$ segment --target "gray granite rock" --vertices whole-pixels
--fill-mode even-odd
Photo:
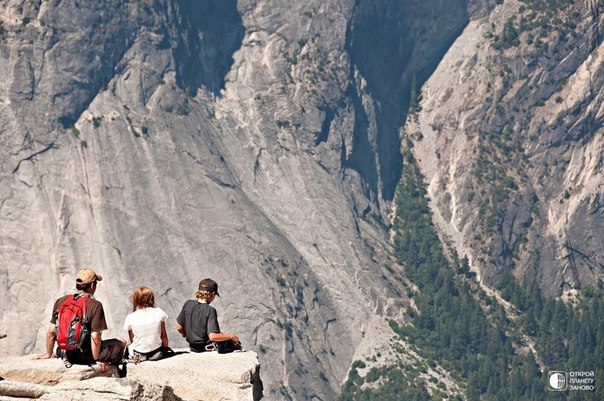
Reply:
[[[383,7],[367,0],[116,1],[44,1],[4,0],[0,16],[0,331],[9,335],[0,341],[0,356],[42,352],[53,300],[73,290],[75,273],[85,264],[105,275],[96,297],[104,303],[109,327],[103,337],[125,336],[122,327],[133,289],[144,284],[154,288],[158,305],[168,313],[168,334],[172,346],[186,346],[174,328],[176,315],[204,276],[218,280],[222,296],[215,301],[222,330],[239,334],[246,348],[256,351],[264,366],[271,366],[264,379],[267,398],[335,399],[357,349],[366,341],[366,326],[377,317],[405,320],[404,269],[390,258],[392,202],[403,164],[400,139],[415,138],[413,152],[427,181],[435,223],[447,245],[468,258],[486,284],[513,263],[516,276],[534,278],[551,293],[602,278],[602,183],[601,164],[602,103],[601,32],[602,6],[594,1],[576,2],[576,34],[553,39],[544,56],[533,59],[533,47],[497,53],[489,41],[522,6],[519,2],[409,0],[384,2]],[[510,134],[515,156],[473,160],[492,133]],[[505,172],[498,183],[477,167],[485,165]],[[509,196],[486,214],[480,212],[503,191]]]
[[[196,354],[187,352],[159,361],[148,361],[137,364],[129,363],[127,367],[127,376],[119,379],[116,367],[110,367],[109,373],[101,373],[99,365],[87,366],[74,365],[67,368],[61,359],[33,360],[30,356],[0,358],[0,377],[4,378],[0,383],[0,400],[35,399],[50,401],[57,401],[69,399],[88,400],[168,400],[178,401],[206,399],[210,400],[241,400],[256,401],[262,398],[263,387],[260,375],[260,367],[256,353],[247,351],[221,355],[215,352]]]

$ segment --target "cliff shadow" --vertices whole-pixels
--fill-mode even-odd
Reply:
[[[376,104],[376,148],[378,154],[377,165],[370,165],[369,157],[353,153],[370,151],[366,132],[367,124],[361,124],[354,129],[355,140],[360,146],[353,150],[350,160],[353,165],[364,177],[373,177],[379,171],[384,199],[392,199],[401,174],[402,162],[400,147],[399,129],[406,119],[409,108],[416,107],[421,86],[430,76],[450,46],[462,31],[468,21],[466,0],[454,0],[446,3],[427,0],[412,0],[408,1],[388,0],[377,6],[371,0],[357,0],[354,13],[347,34],[347,49],[351,57],[352,70],[356,67],[366,80],[372,96]],[[361,101],[354,101],[357,115],[365,119]],[[356,80],[351,70],[351,81]]]
[[[225,77],[233,63],[233,54],[241,45],[244,35],[244,27],[238,10],[236,0],[177,0],[175,4],[178,12],[178,24],[179,36],[177,45],[173,50],[176,62],[177,78],[177,84],[190,95],[194,95],[200,87],[204,87],[217,96],[224,87]]]

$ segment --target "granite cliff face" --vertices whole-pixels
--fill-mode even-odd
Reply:
[[[372,2],[334,1],[287,2],[283,1],[164,1],[83,2],[75,1],[4,1],[1,17],[1,180],[0,327],[10,335],[0,344],[2,354],[23,354],[41,349],[53,298],[72,290],[74,273],[88,263],[106,277],[97,296],[106,306],[110,328],[106,336],[119,335],[133,288],[144,283],[155,289],[159,305],[170,314],[170,341],[183,346],[172,325],[183,301],[191,297],[199,280],[207,275],[219,281],[222,296],[216,303],[223,330],[239,333],[245,346],[258,351],[261,363],[271,367],[264,379],[266,397],[306,399],[334,399],[367,323],[374,315],[402,316],[404,303],[398,283],[385,268],[389,205],[401,166],[397,127],[402,123],[412,77],[428,70],[466,21],[463,3],[446,9],[457,11],[444,17],[425,2],[390,2],[378,8]],[[440,44],[422,49],[434,33]],[[389,56],[388,75],[383,75],[382,58]],[[446,31],[436,29],[441,20],[446,21]],[[417,23],[429,28],[414,32]]]
[[[422,89],[417,114],[411,115],[405,128],[427,182],[437,225],[459,253],[467,255],[472,266],[486,284],[492,284],[508,273],[529,286],[534,282],[550,297],[604,279],[603,258],[600,235],[604,227],[603,202],[604,181],[602,153],[604,125],[603,6],[598,2],[551,2],[537,13],[531,6],[533,2],[509,1],[495,8],[489,16],[470,22],[443,59],[438,68]]]
[[[174,329],[174,318],[201,278],[208,276],[219,281],[222,297],[215,302],[223,330],[239,333],[246,348],[257,350],[263,368],[264,396],[270,399],[334,399],[356,352],[377,339],[364,335],[384,316],[402,319],[408,302],[398,276],[402,269],[388,259],[390,205],[403,164],[399,143],[410,136],[428,182],[438,227],[488,283],[513,262],[517,278],[535,278],[547,290],[589,282],[602,275],[602,248],[596,240],[603,224],[601,203],[602,73],[601,63],[602,9],[596,2],[582,2],[563,12],[589,40],[553,34],[540,41],[559,44],[535,60],[532,46],[491,48],[493,34],[504,37],[505,23],[523,4],[511,1],[383,1],[211,1],[159,0],[95,2],[5,0],[0,15],[0,332],[8,332],[0,344],[0,355],[40,352],[53,298],[73,290],[74,274],[87,263],[105,276],[97,297],[106,305],[110,329],[106,336],[120,335],[132,290],[143,283],[155,289],[159,305],[169,314],[171,344],[184,345]],[[504,136],[514,158],[502,160],[495,149],[483,149],[483,134]],[[491,176],[507,177],[504,200],[494,196],[501,187]],[[493,206],[489,213],[477,213],[484,204]],[[498,167],[484,173],[484,165]]]

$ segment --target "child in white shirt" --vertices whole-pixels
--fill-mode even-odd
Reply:
[[[136,360],[157,360],[163,357],[164,351],[168,349],[168,340],[165,323],[168,317],[166,313],[160,308],[155,306],[154,294],[152,289],[145,286],[140,286],[134,291],[132,298],[133,312],[128,314],[124,323],[124,330],[127,330],[130,338],[129,353]]]

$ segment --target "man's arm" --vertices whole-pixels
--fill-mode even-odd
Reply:
[[[100,355],[102,338],[101,340],[101,332],[99,331],[93,331],[91,334],[91,347],[92,355],[95,361],[98,361]]]
[[[55,340],[56,340],[56,325],[51,323],[47,331],[46,336],[46,353],[44,354],[35,355],[33,359],[47,359],[51,358],[53,353]]]
[[[225,341],[230,340],[235,344],[239,343],[239,339],[237,335],[230,333],[208,333],[209,340],[212,341]]]
[[[184,327],[179,323],[177,323],[176,326],[177,331],[181,334],[182,337],[186,337],[186,335]]]
[[[103,373],[108,373],[108,364],[102,361],[98,361],[100,355],[102,339],[101,338],[101,331],[93,331],[91,334],[91,349],[93,358],[100,366]]]

